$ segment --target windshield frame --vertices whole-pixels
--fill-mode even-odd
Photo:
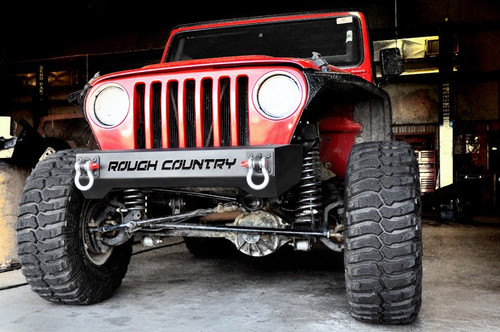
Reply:
[[[274,16],[260,17],[245,19],[219,21],[180,26],[172,31],[162,58],[162,63],[171,63],[179,60],[173,59],[173,51],[174,42],[185,33],[199,32],[206,33],[207,31],[228,28],[243,28],[246,26],[259,26],[282,23],[290,23],[304,21],[331,19],[345,19],[352,18],[352,22],[348,22],[356,25],[356,37],[353,43],[357,49],[356,61],[352,61],[349,63],[332,63],[332,65],[341,68],[354,68],[360,66],[365,61],[366,53],[365,47],[366,43],[366,31],[365,33],[366,26],[361,14],[356,12],[329,12],[325,13],[309,13],[279,16]],[[269,54],[251,54],[256,55],[269,56]],[[312,57],[312,52],[318,52],[311,48],[310,53]],[[213,57],[200,57],[203,59],[214,58]],[[303,56],[298,58],[307,59]]]

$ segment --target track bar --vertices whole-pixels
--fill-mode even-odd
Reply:
[[[278,235],[294,237],[306,237],[310,238],[321,237],[328,237],[328,232],[318,231],[309,231],[290,229],[262,228],[227,226],[211,226],[187,224],[175,224],[167,223],[165,224],[156,224],[155,226],[165,231],[172,231],[178,235],[186,235],[190,233],[202,232],[211,233],[230,233],[243,234]]]

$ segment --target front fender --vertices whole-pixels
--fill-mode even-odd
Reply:
[[[353,114],[352,119],[355,123],[359,123],[362,128],[360,133],[356,137],[356,143],[372,141],[383,141],[390,140],[392,133],[391,128],[392,116],[392,112],[390,100],[388,93],[374,84],[367,81],[355,75],[345,73],[333,72],[305,72],[306,79],[309,87],[308,105],[304,115],[314,118],[319,119],[330,116],[325,110],[331,109],[333,105],[343,104],[344,105],[352,105]]]

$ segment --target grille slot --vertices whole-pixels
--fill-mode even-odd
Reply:
[[[138,149],[144,149],[146,140],[145,139],[145,84],[138,84],[135,88],[134,100],[135,110],[135,116],[134,121],[135,119],[136,141],[136,145]]]
[[[152,88],[151,107],[152,113],[151,117],[152,121],[151,127],[152,131],[152,137],[153,141],[152,148],[162,148],[162,134],[161,111],[161,96],[162,84],[158,82],[152,83]]]
[[[231,146],[231,125],[230,102],[230,82],[229,78],[221,78],[219,82],[219,99],[220,121],[220,128],[221,146]]]
[[[184,91],[185,91],[185,119],[186,147],[196,147],[196,129],[197,125],[195,121],[195,83],[192,79],[188,81],[185,81]]]
[[[244,76],[234,77],[222,77],[204,77],[200,79],[189,78],[182,80],[156,80],[150,83],[142,83],[136,84],[134,94],[134,106],[136,141],[136,147],[140,149],[161,148],[196,147],[231,146],[249,145],[248,94],[248,77]]]
[[[178,82],[169,82],[168,85],[168,107],[167,111],[168,117],[168,146],[174,148],[180,147],[179,146],[178,118],[178,109],[177,105],[178,95]]]
[[[249,122],[248,113],[248,77],[244,76],[238,78],[238,87],[237,91],[238,105],[238,113],[239,135],[239,146],[249,145],[249,129],[248,120]]]
[[[202,85],[203,92],[202,93],[202,103],[203,125],[203,131],[204,147],[214,147],[213,130],[213,104],[212,100],[213,80],[211,79],[204,79]]]

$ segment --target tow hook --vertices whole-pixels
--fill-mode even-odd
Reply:
[[[100,168],[100,164],[94,161],[88,160],[84,162],[81,160],[77,160],[75,164],[75,171],[76,171],[74,183],[77,188],[82,191],[86,191],[93,187],[94,181],[94,172]],[[85,185],[81,184],[80,180],[82,176],[82,170],[88,179],[88,183]]]
[[[268,168],[268,163],[266,158],[259,154],[255,158],[250,155],[248,160],[243,161],[240,165],[244,167],[248,168],[246,179],[248,186],[254,190],[258,191],[266,188],[269,183],[270,178]],[[257,184],[254,182],[253,177],[254,173],[262,174],[264,178],[261,184]]]

